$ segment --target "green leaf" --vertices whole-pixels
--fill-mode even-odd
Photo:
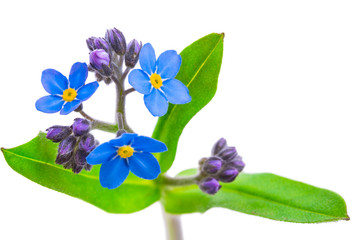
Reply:
[[[7,162],[15,171],[29,179],[41,185],[83,200],[111,213],[131,213],[145,208],[160,199],[160,193],[154,181],[143,180],[132,175],[118,188],[111,190],[101,187],[98,177],[100,166],[94,166],[90,172],[83,171],[79,174],[75,174],[68,170],[64,169],[63,166],[55,164],[55,160],[57,152],[57,144],[53,143],[46,138],[44,133],[40,133],[37,137],[25,144],[11,149],[1,149]]]
[[[196,185],[168,188],[164,190],[162,201],[167,212],[175,214],[179,214],[197,212],[204,212],[213,207],[222,207],[249,214],[281,221],[307,223],[324,222],[342,220],[349,220],[347,213],[345,202],[342,197],[331,191],[306,184],[269,173],[249,174],[241,173],[233,183],[224,184],[217,194],[213,195],[209,195],[202,193]],[[181,175],[192,175],[197,171],[192,169],[182,173]]]
[[[190,103],[181,105],[170,105],[167,114],[159,118],[153,133],[152,137],[165,143],[168,148],[167,152],[156,154],[161,166],[161,171],[164,173],[170,168],[175,158],[178,140],[184,128],[194,115],[204,107],[214,96],[217,88],[217,82],[222,60],[223,50],[223,42],[224,34],[217,34],[213,33],[201,38],[184,49],[180,54],[182,58],[182,64],[179,72],[176,78],[182,82],[188,87],[192,100]]]

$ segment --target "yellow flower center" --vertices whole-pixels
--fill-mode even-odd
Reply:
[[[132,156],[134,151],[134,150],[131,146],[127,145],[120,147],[117,152],[120,157],[123,158],[128,158]]]
[[[153,73],[150,77],[150,82],[154,88],[159,89],[163,84],[161,83],[163,83],[160,75],[159,75],[155,73]]]
[[[76,90],[71,88],[64,90],[63,95],[63,97],[62,95],[64,101],[70,102],[74,100],[76,98],[77,94]]]

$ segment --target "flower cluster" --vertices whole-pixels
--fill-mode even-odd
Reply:
[[[211,155],[209,158],[203,158],[200,162],[200,175],[201,177],[198,183],[199,186],[202,191],[208,194],[214,194],[220,190],[221,186],[219,181],[226,183],[234,181],[235,179],[245,166],[241,156],[237,152],[236,148],[227,146],[226,140],[222,138],[217,141],[213,147]]]
[[[69,169],[71,168],[74,173],[80,173],[82,169],[89,171],[91,170],[92,166],[86,162],[86,158],[89,154],[98,144],[93,135],[89,133],[90,129],[90,122],[85,119],[76,118],[71,126],[62,126],[56,125],[51,127],[47,129],[47,133],[46,137],[54,142],[60,142],[58,149],[58,153],[56,159],[56,163],[64,166],[64,168]]]
[[[105,37],[91,37],[86,40],[89,51],[89,64],[76,62],[72,67],[68,79],[56,70],[48,69],[43,71],[41,81],[44,88],[50,95],[40,98],[36,103],[37,110],[47,113],[59,112],[64,115],[75,110],[87,119],[76,118],[71,126],[53,126],[47,129],[47,138],[59,143],[57,157],[55,162],[62,165],[67,169],[71,168],[74,173],[79,173],[82,169],[90,170],[92,165],[101,164],[99,181],[104,188],[113,189],[121,185],[128,176],[130,171],[135,175],[144,179],[155,179],[160,173],[160,166],[157,160],[151,153],[165,152],[167,148],[165,144],[154,139],[133,133],[126,121],[125,114],[125,96],[135,90],[144,95],[145,105],[153,116],[164,116],[168,110],[168,103],[177,104],[184,104],[191,101],[188,88],[180,81],[175,78],[180,69],[182,58],[175,50],[164,51],[156,60],[155,50],[149,42],[142,47],[142,43],[134,39],[127,43],[122,32],[114,28],[106,31]],[[117,125],[107,123],[93,119],[83,111],[83,102],[92,96],[99,86],[99,81],[103,81],[107,84],[115,82],[117,94]],[[93,128],[102,124],[105,129],[113,131],[113,125],[118,127],[116,138],[99,145],[90,132],[92,123]],[[88,75],[88,71],[94,72],[97,81],[84,85]],[[124,82],[128,73],[130,72],[128,80],[132,88],[126,90]],[[140,61],[141,69],[130,70]],[[123,65],[127,67],[123,71]]]
[[[89,66],[89,70],[95,72],[98,81],[104,80],[108,84],[114,80],[119,82],[119,72],[121,76],[122,66],[125,59],[125,66],[132,68],[135,66],[138,61],[140,52],[142,45],[140,41],[140,43],[134,39],[127,44],[124,36],[122,32],[115,28],[111,29],[108,29],[105,35],[105,38],[97,37],[91,37],[86,40],[88,47],[90,51],[89,58],[90,62]]]

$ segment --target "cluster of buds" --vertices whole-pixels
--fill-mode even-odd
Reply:
[[[95,71],[96,76],[98,81],[104,80],[107,84],[111,83],[112,79],[116,79],[118,77],[116,73],[121,73],[123,61],[125,60],[125,65],[129,68],[134,68],[139,58],[139,54],[142,47],[141,43],[134,39],[127,44],[124,36],[122,32],[115,28],[111,29],[108,29],[105,35],[105,38],[95,37],[91,37],[86,40],[88,47],[90,51],[90,60],[89,71]]]
[[[74,173],[80,173],[84,169],[90,172],[92,165],[87,164],[86,158],[89,154],[99,143],[95,140],[93,135],[89,133],[91,127],[90,122],[85,119],[80,118],[76,118],[71,126],[62,126],[56,125],[51,127],[47,129],[47,138],[54,142],[59,142],[58,151],[55,163],[63,165],[66,170],[71,168]]]
[[[227,146],[226,140],[222,138],[217,141],[213,147],[212,152],[210,157],[201,159],[199,164],[200,166],[200,177],[198,183],[199,186],[202,191],[208,194],[214,194],[219,191],[221,187],[220,182],[228,183],[234,181],[238,175],[243,169],[245,165],[240,155],[238,155],[236,148]]]

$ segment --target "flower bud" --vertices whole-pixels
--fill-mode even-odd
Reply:
[[[222,166],[222,162],[223,162],[221,158],[217,157],[210,157],[203,163],[202,167],[202,171],[209,174],[215,174],[220,170]]]
[[[96,146],[96,142],[93,135],[91,134],[87,134],[83,136],[82,136],[79,142],[79,150],[83,151],[87,153],[90,153]]]
[[[110,48],[108,42],[103,38],[95,37],[91,37],[86,40],[86,42],[88,47],[90,51],[93,51],[97,49],[102,49],[109,53],[110,53]]]
[[[86,158],[88,154],[88,153],[79,149],[78,149],[75,154],[74,156],[75,164],[79,166],[84,166],[87,162],[86,163]]]
[[[221,172],[219,173],[218,178],[220,181],[228,183],[234,181],[237,176],[238,176],[239,172],[238,170],[232,167],[228,168],[226,168]]]
[[[116,137],[120,137],[123,133],[126,133],[126,130],[122,129],[120,130],[118,130],[116,134]]]
[[[125,38],[121,31],[117,30],[119,29],[113,28],[115,29],[108,29],[106,33],[105,38],[110,44],[112,48],[116,53],[120,55],[124,55],[126,51],[126,43]]]
[[[216,155],[224,149],[227,145],[227,143],[225,139],[224,138],[220,138],[214,145],[212,149],[212,155]]]
[[[128,67],[133,68],[136,64],[139,58],[139,54],[142,47],[142,43],[139,44],[137,40],[133,39],[127,46],[127,50],[125,56],[125,65]]]
[[[227,147],[221,151],[218,155],[218,157],[222,158],[225,161],[230,161],[232,160],[238,155],[235,147]]]
[[[90,171],[92,169],[92,165],[91,165],[87,163],[86,164],[84,167],[84,168],[86,171]]]
[[[227,166],[235,168],[240,172],[244,169],[245,165],[246,164],[242,161],[242,157],[238,155],[233,161],[227,163]]]
[[[110,76],[112,73],[111,66],[110,68],[111,62],[110,63],[111,59],[110,56],[105,50],[101,49],[97,49],[93,51],[92,51],[89,56],[90,60],[89,59],[91,67],[98,71],[103,75],[106,76]]]
[[[85,166],[74,164],[72,167],[72,169],[73,173],[77,174],[81,172],[84,167]]]
[[[61,141],[70,135],[72,132],[71,128],[67,126],[60,126],[56,125],[51,127],[46,130],[47,132],[46,138],[47,138],[54,142],[59,142]]]
[[[201,180],[199,184],[199,188],[205,193],[213,195],[214,194],[218,192],[221,187],[221,186],[218,181],[214,178],[210,177],[211,178],[208,178]]]
[[[75,136],[81,136],[88,133],[90,130],[90,122],[88,120],[80,118],[76,118],[75,120],[74,118],[74,122],[71,127],[73,132]]]
[[[73,135],[69,136],[60,142],[58,149],[58,154],[61,155],[66,155],[70,154],[74,150],[76,143],[76,139]]]

